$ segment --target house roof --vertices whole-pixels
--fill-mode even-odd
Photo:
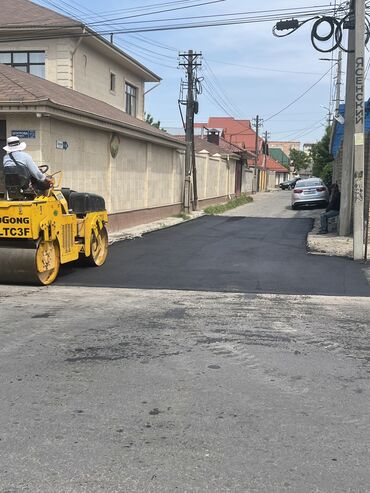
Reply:
[[[219,145],[208,141],[206,137],[194,136],[194,140],[195,150],[198,152],[204,150],[208,151],[211,155],[218,153],[222,155],[229,155],[233,154],[238,156],[240,159],[241,154],[246,155],[247,159],[254,159],[255,155],[252,153],[233,144],[232,144],[221,137],[219,139]],[[177,135],[176,138],[182,141],[185,141],[185,135]]]
[[[207,151],[212,155],[216,154],[225,155],[229,155],[234,154],[238,159],[240,150],[234,146],[230,146],[229,148],[209,142],[205,139],[199,136],[194,136],[194,146],[196,152]],[[185,142],[185,135],[179,135],[175,137],[180,141]]]
[[[289,171],[283,166],[268,155],[266,155],[266,168],[267,170],[282,173],[289,173]],[[258,163],[258,167],[263,169],[265,167],[265,163],[264,159],[265,157],[263,154],[259,154]]]
[[[270,148],[269,146],[269,155],[276,161],[283,165],[285,164],[290,165],[290,158],[284,153],[282,149],[278,148]]]
[[[42,27],[58,26],[63,27],[84,26],[81,22],[70,18],[47,8],[34,3],[28,0],[2,0],[1,5],[2,18],[1,25],[1,29],[7,29],[17,27],[22,28],[35,26]]]
[[[222,129],[222,136],[227,140],[242,148],[246,149],[252,152],[255,152],[256,133],[253,129],[250,120],[237,120],[232,117],[209,117],[208,122],[206,123],[196,123],[195,127],[201,127]],[[259,149],[262,145],[263,139],[259,136]]]
[[[109,121],[121,126],[146,133],[177,144],[178,140],[163,131],[156,128],[106,103],[71,89],[66,88],[57,84],[21,71],[12,67],[0,64],[0,107],[5,106],[7,110],[9,106],[44,105],[49,105],[55,108],[64,110],[66,112],[90,117],[105,122]]]
[[[1,0],[1,11],[2,15],[0,27],[0,32],[3,36],[3,41],[7,39],[4,36],[4,32],[14,33],[8,35],[10,41],[20,40],[23,35],[26,39],[30,37],[30,30],[37,30],[37,34],[32,34],[33,38],[41,40],[45,39],[56,38],[62,34],[65,36],[65,32],[61,32],[61,28],[72,31],[70,34],[76,32],[80,35],[89,43],[94,43],[95,47],[104,46],[105,51],[112,52],[120,58],[125,58],[135,71],[139,73],[146,82],[158,82],[162,79],[153,72],[119,48],[97,33],[81,21],[65,16],[45,7],[43,7],[28,0]]]

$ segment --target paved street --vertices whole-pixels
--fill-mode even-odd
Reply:
[[[292,211],[289,206],[290,192],[276,192],[257,195],[253,204],[248,204],[222,216],[208,216],[167,229],[155,232],[133,241],[116,243],[111,247],[108,262],[100,269],[82,269],[78,266],[65,265],[56,284],[62,285],[118,287],[148,289],[175,289],[256,293],[344,295],[370,296],[370,288],[363,271],[362,265],[345,258],[329,258],[306,254],[306,234],[312,229],[313,217],[318,211],[307,210]]]
[[[370,377],[370,301],[364,266],[345,259],[307,255],[304,239],[312,224],[312,210],[294,212],[288,209],[289,193],[258,194],[254,202],[222,216],[203,218],[111,247],[109,264],[100,270],[66,268],[57,284],[47,288],[0,286],[1,321],[0,328],[0,493],[9,492],[251,492],[366,492],[370,483],[370,424],[369,411]]]

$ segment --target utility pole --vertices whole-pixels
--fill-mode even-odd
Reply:
[[[267,191],[268,187],[268,182],[267,165],[268,145],[268,133],[269,132],[265,131],[264,136],[264,156],[263,167],[265,174],[264,191]]]
[[[355,83],[355,113],[354,136],[354,169],[353,192],[353,256],[354,260],[362,260],[363,256],[364,234],[364,116],[365,112],[364,105],[364,86],[365,82],[364,75],[365,70],[364,51],[365,27],[365,0],[355,0],[355,71],[354,75]]]
[[[338,52],[337,65],[336,85],[335,90],[335,97],[334,101],[335,105],[334,112],[334,116],[331,127],[330,140],[329,145],[329,149],[331,149],[333,140],[335,124],[335,121],[341,121],[340,112],[341,95],[342,73],[342,50],[339,48]],[[339,171],[337,166],[334,166],[333,169],[333,178],[332,176],[333,183],[336,183],[338,179],[338,175]]]
[[[182,104],[186,104],[185,142],[186,143],[185,160],[185,171],[184,194],[183,206],[185,211],[189,212],[190,208],[191,194],[191,176],[193,173],[193,187],[194,209],[197,209],[198,198],[197,193],[196,168],[195,160],[194,137],[194,114],[197,113],[196,88],[197,77],[196,76],[196,69],[201,65],[200,61],[201,53],[194,53],[191,49],[186,53],[178,54],[182,61],[178,64],[186,69],[186,79],[187,93],[186,100],[178,100]]]
[[[340,49],[338,50],[337,69],[336,85],[335,98],[335,111],[334,115],[337,116],[339,115],[339,110],[341,99],[341,86],[342,80],[341,82],[342,68],[342,50]]]
[[[344,135],[343,142],[342,165],[341,194],[341,204],[340,211],[339,232],[339,236],[349,236],[351,232],[352,215],[353,165],[353,139],[354,131],[355,97],[355,27],[355,23],[354,8],[355,0],[351,0],[351,15],[348,22],[348,51],[347,58],[346,81],[345,109],[344,122]]]
[[[257,171],[259,152],[259,128],[262,124],[262,122],[259,116],[260,115],[257,115],[253,122],[254,125],[256,130],[255,131],[255,147],[254,172],[253,181],[252,192],[256,193],[258,190],[257,176]]]

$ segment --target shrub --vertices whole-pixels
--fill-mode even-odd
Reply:
[[[204,212],[209,215],[213,215],[220,214],[229,210],[254,201],[252,197],[245,194],[241,194],[240,196],[232,199],[225,203],[209,206],[204,209]]]

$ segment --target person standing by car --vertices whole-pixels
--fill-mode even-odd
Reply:
[[[320,213],[320,223],[321,227],[318,234],[324,234],[328,233],[328,219],[339,215],[340,207],[340,193],[338,185],[336,183],[331,186],[331,192],[328,205],[325,212]]]

